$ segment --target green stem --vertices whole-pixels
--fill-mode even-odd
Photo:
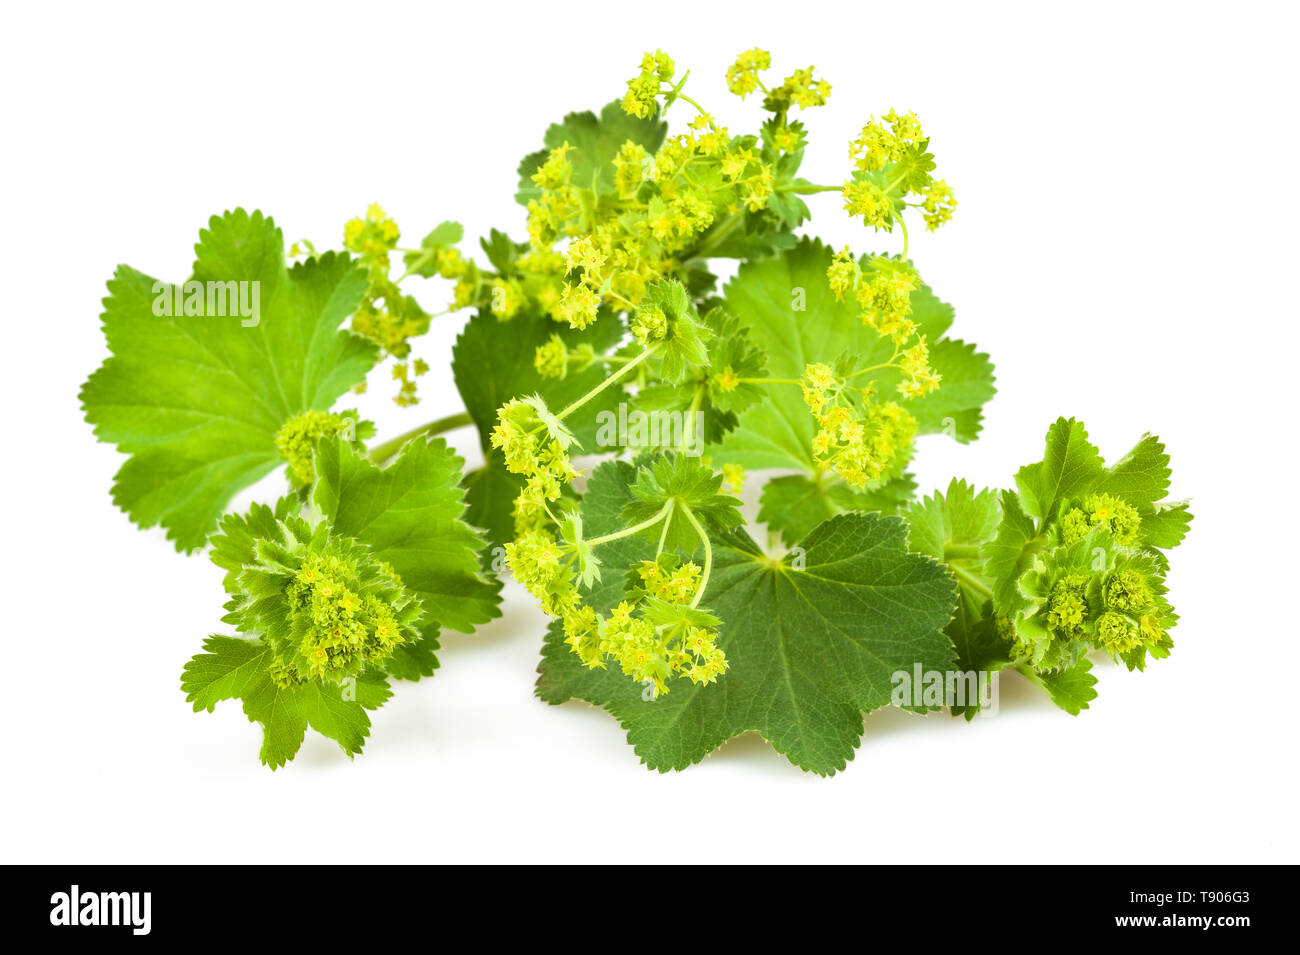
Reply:
[[[706,113],[703,107],[681,91],[689,78],[690,72],[688,69],[675,85],[670,81],[661,85],[660,93],[665,96],[666,101],[661,116],[665,115],[672,104],[677,99],[684,100],[693,106],[702,114]],[[666,85],[667,89],[662,88]]]
[[[686,414],[682,429],[681,443],[678,450],[684,453],[691,444],[694,437],[694,427],[696,416],[705,393],[705,386],[700,386],[695,389],[695,392]]]
[[[856,378],[862,375],[892,367],[897,369],[899,366],[893,362],[884,363],[858,370],[848,376],[849,380]]]
[[[944,559],[948,561],[956,559],[971,559],[978,558],[981,554],[981,546],[977,544],[945,544],[944,549]]]
[[[431,436],[474,423],[468,411],[446,416],[427,423],[402,434],[369,450],[370,460],[376,464],[383,464],[395,455],[408,440],[423,435]]]
[[[895,345],[893,354],[888,362],[857,370],[848,376],[850,380],[873,371],[884,370],[882,369],[893,367],[898,368],[896,362],[901,352],[901,346]]]
[[[739,383],[755,384],[759,385],[774,384],[799,385],[803,383],[800,379],[770,378],[742,378],[738,379]]]
[[[650,528],[668,515],[673,506],[673,500],[669,500],[660,511],[650,518],[631,527],[600,537],[589,539],[585,542],[590,546],[595,546],[630,536]]]
[[[740,213],[732,213],[710,231],[707,240],[691,251],[685,261],[707,258],[709,253],[715,248],[744,220]]]
[[[800,185],[792,183],[787,186],[777,186],[775,191],[782,193],[790,193],[798,195],[808,195],[826,192],[838,192],[843,189],[843,185],[820,185],[809,183]]]
[[[682,504],[682,511],[684,515],[695,530],[704,547],[704,566],[699,587],[690,605],[692,609],[697,608],[706,590],[711,572],[712,562],[712,553],[711,544],[707,533],[688,505]]]
[[[960,565],[949,563],[949,568],[960,582],[987,599],[991,599],[993,595],[991,588],[981,579]]]
[[[609,355],[605,356],[596,354],[587,355],[570,353],[566,355],[566,362],[577,364],[580,363],[590,364],[599,363],[605,363],[615,365],[621,365],[626,364],[633,360],[627,357],[615,355]]]
[[[656,342],[626,364],[585,395],[576,400],[560,412],[556,417],[561,420],[580,408],[593,398],[624,376],[658,349],[661,343]]]
[[[699,113],[704,114],[707,112],[702,106],[689,96],[679,90],[675,95],[677,99],[680,99],[695,107]]]
[[[675,499],[668,500],[667,504],[668,512],[665,516],[664,525],[660,537],[656,554],[656,561],[663,552],[666,545],[668,532],[671,526],[671,521]]]

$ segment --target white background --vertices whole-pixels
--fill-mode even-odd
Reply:
[[[1295,396],[1296,9],[1290,4],[943,5],[659,3],[382,5],[7,6],[3,27],[3,241],[5,270],[3,608],[4,670],[0,858],[8,862],[480,860],[984,862],[1297,861]],[[259,732],[234,702],[194,715],[177,688],[181,665],[219,625],[220,573],[203,556],[181,557],[157,530],[141,533],[109,502],[109,483],[122,458],[81,420],[76,390],[106,354],[97,318],[105,281],[119,262],[174,281],[187,276],[197,231],[212,213],[240,205],[272,212],[288,236],[337,247],[343,222],[379,199],[413,239],[445,217],[464,222],[471,242],[493,226],[523,234],[514,167],[559,115],[616,99],[644,50],[662,46],[693,73],[688,89],[736,132],[757,126],[759,106],[727,95],[723,75],[735,54],[756,44],[772,50],[776,75],[814,63],[835,86],[830,106],[810,112],[809,179],[835,183],[848,171],[845,144],[873,112],[915,108],[961,204],[954,222],[933,236],[914,228],[914,257],[929,283],[957,308],[956,332],[993,354],[1000,389],[974,446],[924,438],[915,467],[927,492],[956,474],[996,487],[1040,453],[1046,425],[1059,413],[1082,417],[1105,455],[1121,455],[1148,428],[1165,438],[1175,464],[1175,496],[1195,499],[1193,533],[1175,554],[1171,596],[1182,616],[1173,656],[1138,675],[1104,664],[1093,709],[1071,719],[1014,676],[1003,679],[1000,715],[972,723],[877,712],[848,771],[828,780],[799,772],[754,736],[738,739],[690,771],[660,776],[642,769],[613,719],[581,703],[549,708],[531,695],[543,620],[525,594],[508,588],[503,617],[473,636],[447,634],[437,677],[397,689],[355,763],[313,733],[292,765],[273,774],[256,762]],[[433,367],[420,408],[397,410],[379,376],[361,406],[387,436],[460,407],[446,371],[462,316],[440,320],[421,348]],[[807,232],[865,251],[878,243],[829,196],[814,197]],[[431,281],[420,293],[426,308],[441,307],[447,289]],[[472,433],[450,436],[475,465]]]

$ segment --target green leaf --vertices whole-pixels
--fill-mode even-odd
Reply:
[[[909,192],[921,193],[933,180],[931,173],[936,167],[933,155],[928,152],[928,139],[909,146],[904,150],[896,163],[889,164],[883,171],[882,178],[891,183],[896,182],[899,195]]]
[[[711,404],[724,414],[737,414],[766,398],[763,385],[744,380],[725,391],[719,384],[719,378],[729,372],[742,379],[760,379],[766,376],[766,355],[750,341],[747,328],[724,308],[715,306],[705,314],[704,319],[713,336],[709,351]]]
[[[648,520],[661,511],[669,499],[676,503],[665,530],[661,525],[645,532],[657,538],[662,534],[667,549],[678,547],[690,553],[697,548],[698,534],[678,505],[686,506],[707,528],[710,524],[723,529],[736,527],[744,523],[739,511],[741,501],[733,496],[719,493],[723,478],[701,463],[699,459],[676,453],[665,453],[655,457],[651,463],[640,467],[631,490],[632,498],[623,509],[622,518],[628,526]]]
[[[967,589],[962,588],[956,612],[945,630],[957,654],[957,670],[978,675],[981,694],[989,675],[1010,665],[1007,642],[999,636],[993,622],[992,611],[988,601],[981,601]],[[955,702],[949,707],[954,717],[961,716],[969,721],[979,714],[981,708],[978,702],[969,701],[959,704]]]
[[[312,501],[339,534],[353,537],[368,545],[373,555],[391,565],[407,588],[416,593],[430,622],[423,627],[424,641],[435,648],[438,625],[465,632],[501,614],[498,609],[500,582],[486,577],[480,569],[480,556],[487,546],[481,535],[464,522],[464,491],[460,486],[462,462],[440,437],[430,441],[418,437],[404,445],[397,457],[381,470],[346,442],[336,439],[318,443],[315,461],[318,480]]]
[[[833,366],[845,354],[855,355],[862,368],[889,362],[894,345],[861,322],[859,305],[850,296],[837,303],[825,275],[832,252],[820,242],[805,240],[780,256],[743,264],[724,292],[728,309],[748,327],[753,343],[767,355],[770,378],[799,379],[809,363],[822,362]],[[962,441],[972,440],[980,427],[980,407],[994,391],[991,363],[971,346],[942,337],[952,322],[952,310],[925,287],[912,294],[913,318],[928,338],[934,367],[953,388],[945,398],[944,387],[923,399],[903,399],[894,391],[901,378],[895,369],[883,369],[874,379],[880,394],[898,401],[917,417],[921,433],[945,432]],[[716,456],[719,461],[755,469],[772,468],[817,473],[810,447],[816,427],[797,386],[770,386],[768,400],[743,412],[737,429],[726,436]]]
[[[434,228],[422,241],[422,247],[447,247],[456,245],[462,240],[464,233],[463,227],[460,223],[452,221],[444,221]]]
[[[241,593],[237,577],[246,565],[252,564],[258,559],[257,546],[258,539],[276,539],[280,534],[279,523],[301,511],[300,502],[295,496],[286,496],[279,499],[273,507],[255,501],[246,514],[229,513],[220,521],[219,532],[211,538],[209,556],[213,563],[227,571],[224,581],[226,592],[233,595]]]
[[[481,529],[497,557],[504,555],[504,545],[514,537],[513,503],[524,486],[524,478],[510,472],[500,451],[493,449],[485,454],[484,465],[466,474],[464,481],[467,507],[466,519],[471,525]]]
[[[818,480],[800,474],[781,476],[771,479],[763,487],[757,519],[779,534],[787,546],[792,545],[823,521],[846,511],[878,511],[887,515],[894,514],[911,500],[916,488],[915,480],[908,474],[887,482],[878,488],[857,492],[828,476]]]
[[[650,363],[658,377],[671,384],[677,384],[691,372],[699,370],[708,364],[708,343],[713,337],[712,329],[701,320],[684,286],[676,280],[661,280],[650,285],[638,307],[640,313],[658,309],[667,320],[667,335],[658,344],[656,353]]]
[[[1078,715],[1097,695],[1094,687],[1098,679],[1091,674],[1093,663],[1086,656],[1081,658],[1070,668],[1042,673],[1028,667],[1019,668],[1022,673],[1045,690],[1056,705],[1072,715]]]
[[[642,689],[619,672],[585,670],[556,627],[547,635],[538,687],[540,698],[555,704],[576,697],[607,708],[628,731],[628,739],[647,766],[662,771],[687,767],[735,735],[756,730],[795,765],[823,775],[843,770],[863,735],[863,714],[890,703],[893,675],[918,663],[928,670],[948,670],[954,662],[953,649],[941,630],[952,615],[955,589],[940,563],[907,551],[903,521],[874,514],[849,514],[826,521],[801,542],[804,569],[766,557],[742,531],[713,535],[714,567],[704,601],[723,623],[719,643],[728,657],[729,671],[711,686],[678,685],[657,700],[642,700]],[[595,470],[582,505],[588,534],[605,534],[622,525],[617,515],[630,499],[635,470],[624,462],[609,462]],[[652,543],[628,538],[600,549],[611,585],[597,587],[590,599],[603,611],[622,590],[615,569],[654,552]]]
[[[453,221],[443,221],[421,240],[420,250],[404,253],[403,262],[406,270],[412,274],[429,277],[439,273],[437,252],[456,246],[463,238],[464,231],[461,224]]]
[[[975,346],[958,340],[942,338],[930,347],[931,366],[941,375],[942,381],[938,389],[920,398],[910,400],[905,404],[917,419],[919,433],[944,433],[961,443],[971,443],[982,429],[983,407],[996,393],[994,370],[989,356],[976,350]]]
[[[807,207],[798,197],[784,192],[773,202],[769,201],[769,208],[758,212],[741,211],[717,222],[701,235],[697,244],[696,259],[726,258],[750,261],[772,257],[795,247],[799,240],[785,223],[806,217]]]
[[[486,461],[485,467],[466,477],[470,509],[466,519],[485,530],[492,545],[499,546],[513,538],[512,506],[523,481],[506,470],[502,456],[490,447],[490,435],[497,422],[497,409],[509,399],[539,394],[550,409],[561,409],[599,385],[607,377],[606,365],[598,363],[586,368],[575,365],[563,379],[543,378],[533,365],[535,351],[557,333],[571,349],[588,344],[598,355],[616,346],[624,331],[620,323],[609,315],[581,333],[544,317],[520,313],[505,323],[483,310],[471,319],[457,340],[453,352],[452,370],[457,388],[478,430]],[[612,386],[564,420],[584,449],[597,450],[597,417],[628,398],[622,386]]]
[[[933,494],[913,504],[904,514],[909,526],[909,545],[913,550],[945,561],[955,577],[960,593],[956,612],[945,630],[956,650],[958,670],[983,674],[1000,669],[1009,663],[1006,644],[996,631],[990,606],[991,586],[986,574],[984,545],[993,538],[1000,522],[1001,512],[996,491],[977,491],[963,480],[953,480],[945,492]],[[980,711],[977,704],[952,705],[952,713],[971,719]]]
[[[219,701],[239,698],[250,721],[263,725],[263,739],[260,760],[274,770],[292,759],[302,744],[307,726],[336,741],[351,758],[360,752],[369,733],[370,719],[365,710],[378,708],[392,695],[382,675],[368,673],[343,687],[308,683],[282,689],[272,682],[267,668],[272,658],[270,647],[260,641],[212,635],[204,643],[204,653],[195,656],[183,669],[182,688],[195,711],[213,711]],[[350,692],[355,699],[344,699],[345,692]]]
[[[1090,443],[1083,423],[1072,419],[1058,418],[1048,430],[1046,452],[1042,461],[1020,468],[1015,477],[1025,511],[1039,520],[1053,520],[1062,501],[1087,493],[1095,487],[1105,471],[1104,463],[1097,448]]]
[[[1017,587],[1019,578],[1033,560],[1038,542],[1035,522],[1022,508],[1019,497],[1013,491],[1005,490],[1001,493],[1002,519],[994,539],[984,546],[985,559],[984,572],[993,582],[994,599],[1000,611],[1011,614],[1023,604],[1024,600]]]
[[[595,554],[594,549],[584,536],[581,514],[573,509],[560,522],[561,537],[574,549],[574,556],[577,562],[579,584],[583,589],[590,590],[596,582],[601,580],[600,566],[601,562]]]
[[[1141,533],[1143,542],[1150,546],[1164,550],[1173,548],[1180,544],[1188,530],[1193,516],[1189,509],[1189,502],[1184,501],[1170,504],[1159,504],[1140,511],[1141,517]]]
[[[317,610],[328,615],[326,608],[314,608],[312,614],[302,615],[291,586],[309,560],[339,566],[337,584],[350,591],[356,604],[348,611],[355,614],[367,601],[386,607],[386,621],[401,646],[409,646],[420,639],[425,616],[419,596],[394,577],[392,568],[375,556],[365,544],[347,535],[339,535],[325,517],[311,523],[288,506],[299,499],[286,497],[278,503],[274,514],[265,506],[254,504],[247,515],[229,514],[221,520],[221,533],[214,536],[211,558],[228,571],[223,584],[230,596],[223,621],[243,632],[258,636],[273,650],[279,663],[296,670],[299,677],[314,678],[312,658],[304,653],[303,641],[318,627]],[[333,657],[332,681],[375,667],[377,646],[359,639]],[[362,619],[373,619],[370,611],[362,611]]]
[[[541,190],[531,179],[532,174],[544,163],[550,151],[567,143],[573,148],[568,157],[573,169],[571,183],[578,188],[593,189],[600,194],[615,195],[613,160],[624,143],[630,140],[641,145],[652,154],[660,148],[667,130],[667,123],[654,119],[641,119],[628,115],[616,101],[606,104],[599,117],[589,111],[569,113],[560,123],[551,125],[544,135],[544,149],[526,156],[519,165],[520,185],[515,199],[522,205],[540,196]]]
[[[766,356],[749,341],[747,329],[722,307],[712,307],[702,317],[709,334],[707,349],[707,367],[698,367],[679,384],[655,383],[640,387],[630,400],[636,411],[648,413],[675,412],[684,415],[696,412],[699,426],[691,435],[693,443],[697,437],[709,444],[717,444],[737,423],[737,413],[766,399],[766,388],[749,380],[765,377]]]
[[[1120,497],[1134,506],[1151,505],[1163,499],[1168,493],[1171,475],[1170,460],[1160,439],[1147,433],[1128,454],[1105,472],[1100,481],[1092,490],[1099,493],[1107,493]]]
[[[80,394],[86,417],[98,437],[130,456],[116,475],[113,500],[142,528],[161,524],[180,551],[199,549],[234,495],[283,464],[273,439],[286,420],[310,409],[327,410],[350,388],[362,381],[376,359],[375,346],[338,327],[355,309],[365,288],[365,275],[345,256],[328,252],[286,271],[281,233],[270,218],[237,210],[212,219],[200,236],[192,280],[200,282],[258,282],[258,314],[245,319],[227,305],[228,317],[155,316],[155,280],[124,265],[109,283],[102,324],[112,356],[87,380]],[[173,286],[158,283],[162,300],[170,300]],[[253,286],[244,286],[251,307]]]
[[[506,234],[496,229],[491,229],[488,237],[482,238],[479,243],[490,263],[502,276],[514,275],[516,263],[520,255],[526,252],[530,247],[528,243],[517,243]]]
[[[971,485],[960,479],[953,479],[944,493],[935,493],[913,504],[904,515],[909,523],[909,544],[913,550],[960,566],[976,573],[983,571],[983,557],[978,554],[968,555],[970,549],[977,551],[987,541],[993,538],[1002,514],[995,491],[988,490],[976,491]],[[963,548],[964,556],[954,557],[954,549]]]

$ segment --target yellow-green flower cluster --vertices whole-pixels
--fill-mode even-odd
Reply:
[[[588,668],[603,668],[610,657],[616,660],[624,673],[636,681],[653,687],[655,696],[668,692],[670,679],[683,675],[698,685],[714,682],[728,668],[724,652],[716,646],[717,629],[706,622],[711,619],[687,607],[701,583],[701,569],[691,561],[671,569],[656,561],[645,561],[637,568],[649,599],[636,602],[621,601],[604,619],[585,607],[569,616],[565,621],[566,642]]]
[[[309,682],[336,684],[382,665],[397,647],[416,639],[424,611],[417,596],[405,586],[390,564],[376,559],[367,546],[349,537],[335,535],[327,520],[313,524],[293,515],[270,526],[259,520],[255,525],[244,522],[233,548],[248,553],[227,580],[236,582],[238,598],[228,605],[230,619],[243,632],[258,635],[271,651],[270,677],[281,688]],[[230,558],[231,538],[223,538],[218,544]]]
[[[817,78],[814,73],[815,67],[796,70],[778,87],[770,91],[765,100],[765,107],[781,113],[786,112],[792,104],[804,109],[825,105],[829,99],[831,86],[826,80]]]
[[[729,91],[743,98],[762,86],[758,73],[770,68],[771,60],[769,51],[754,48],[739,55],[735,62],[727,69],[726,78]]]
[[[642,345],[646,346],[665,339],[668,333],[668,318],[662,309],[656,306],[639,308],[634,314],[629,326],[631,332],[636,341]]]
[[[1088,577],[1080,574],[1071,574],[1062,578],[1055,583],[1046,605],[1045,620],[1050,629],[1063,635],[1069,639],[1082,639],[1085,634],[1084,626],[1088,616]]]
[[[291,663],[301,677],[336,682],[386,658],[413,633],[401,624],[393,606],[373,593],[365,593],[355,563],[333,555],[309,554],[285,590],[289,605],[296,652],[295,660],[278,660],[288,670]],[[380,563],[379,567],[395,588],[401,588],[401,581],[388,565]]]
[[[1101,650],[1123,659],[1130,668],[1140,668],[1148,652],[1158,657],[1165,655],[1172,646],[1166,630],[1178,619],[1164,597],[1159,560],[1142,547],[1140,515],[1133,505],[1109,493],[1090,494],[1077,506],[1064,506],[1043,535],[1045,548],[1040,550],[1028,572],[1017,581],[1018,591],[1031,599],[1031,611],[1018,616],[1013,646],[1014,658],[1043,671],[1072,666],[1088,649]]]
[[[395,248],[400,235],[399,228],[378,203],[372,203],[368,208],[364,217],[356,217],[346,223],[344,229],[344,245],[347,250],[357,254],[367,268],[379,269],[386,273],[389,266],[389,255]]]
[[[721,469],[723,477],[723,487],[727,492],[738,496],[742,492],[747,474],[742,466],[734,464],[724,464]]]
[[[913,111],[901,115],[892,109],[881,119],[871,118],[858,137],[849,144],[849,154],[857,169],[864,172],[874,172],[901,160],[908,149],[920,143],[925,137],[919,119]]]
[[[536,370],[542,377],[553,378],[565,378],[568,368],[568,350],[564,341],[557,335],[552,335],[546,344],[536,347],[534,358],[534,366]]]
[[[636,615],[634,606],[622,601],[599,627],[594,646],[587,648],[593,641],[588,634],[574,648],[589,666],[603,666],[605,658],[612,657],[617,660],[623,672],[637,682],[653,686],[655,696],[668,692],[668,681],[675,676],[685,676],[696,684],[712,683],[727,670],[725,654],[715,645],[716,633],[711,628],[685,625],[657,626],[643,615]],[[592,649],[598,655],[592,658]]]
[[[1132,566],[1105,575],[1067,574],[1054,584],[1044,608],[1044,621],[1055,638],[1085,642],[1118,657],[1144,646],[1156,647],[1165,640],[1166,632],[1161,622],[1161,609],[1146,575]],[[1020,656],[1032,659],[1036,647],[1019,640]]]
[[[819,426],[812,443],[814,458],[821,467],[837,474],[852,488],[858,490],[897,474],[910,455],[917,428],[916,418],[895,402],[875,402],[873,388],[854,389],[827,364],[808,364],[801,383],[803,397]]]
[[[736,140],[707,113],[698,114],[683,133],[668,138],[654,155],[630,140],[624,143],[612,162],[617,199],[605,194],[593,195],[587,183],[573,183],[572,147],[566,142],[553,149],[532,177],[540,192],[528,201],[528,228],[533,260],[519,259],[518,268],[529,276],[520,289],[526,300],[537,302],[552,318],[581,330],[596,321],[603,306],[623,311],[635,309],[651,283],[673,275],[711,227],[766,207],[776,188],[776,171],[747,140]],[[648,54],[636,89],[649,90],[663,68],[671,75],[672,64],[661,54]],[[471,301],[478,291],[467,286],[457,299]],[[566,239],[569,245],[561,252],[555,247]]]
[[[665,569],[658,561],[646,560],[641,562],[637,570],[645,590],[651,595],[675,604],[686,604],[694,595],[699,586],[701,570],[694,562],[687,562],[672,570]]]
[[[845,209],[851,215],[860,216],[873,228],[889,232],[906,205],[920,207],[927,228],[932,231],[951,219],[956,206],[955,194],[946,181],[933,179],[929,172],[934,168],[933,158],[925,151],[928,141],[915,113],[900,114],[892,110],[881,119],[872,118],[848,148],[856,169],[855,175],[841,189]],[[907,202],[907,197],[914,194],[920,197],[920,202]]]
[[[498,422],[490,437],[490,444],[503,452],[507,469],[525,477],[525,485],[514,502],[514,515],[517,532],[533,530],[542,525],[547,514],[547,503],[558,501],[565,487],[579,476],[573,467],[567,449],[573,442],[572,437],[552,414],[546,411],[541,399],[536,397],[510,400],[498,410]]]
[[[525,308],[528,303],[528,297],[518,282],[497,277],[489,283],[489,309],[499,321],[508,321]]]
[[[845,183],[841,190],[844,201],[844,209],[850,216],[861,216],[868,225],[884,231],[891,231],[896,210],[895,199],[883,188],[868,180],[852,180]]]
[[[552,317],[579,330],[587,328],[596,321],[602,301],[601,295],[585,279],[575,284],[565,283],[560,293],[558,300],[551,311]]]
[[[420,401],[416,394],[417,385],[414,379],[427,373],[429,366],[423,359],[417,359],[412,362],[395,363],[392,368],[392,378],[399,383],[399,390],[394,400],[399,406],[414,406]]]
[[[518,580],[537,598],[544,612],[562,621],[566,643],[588,668],[604,668],[609,658],[616,659],[625,675],[654,687],[655,695],[668,692],[668,679],[682,675],[697,683],[711,683],[727,669],[725,654],[716,645],[717,628],[695,620],[708,617],[686,607],[700,585],[701,571],[695,563],[687,563],[668,573],[655,561],[644,561],[639,571],[651,600],[659,600],[662,606],[682,607],[682,617],[664,621],[650,616],[646,601],[620,603],[607,618],[597,615],[590,606],[582,604],[575,577],[575,548],[559,544],[546,530],[531,530],[518,535],[506,548],[507,563]]]
[[[316,441],[323,437],[352,432],[356,423],[355,418],[312,409],[288,419],[275,436],[275,447],[287,464],[286,473],[292,487],[301,488],[311,485],[315,479],[312,454]]]
[[[452,310],[477,307],[484,307],[502,322],[511,319],[531,303],[537,303],[545,312],[553,312],[559,300],[565,272],[564,255],[555,251],[533,249],[516,258],[511,274],[505,277],[485,274],[473,263],[468,263],[460,276],[454,291]]]
[[[780,85],[769,90],[758,75],[772,66],[770,52],[755,48],[740,54],[727,71],[726,78],[729,91],[743,98],[758,89],[765,93],[764,108],[778,114],[782,119],[793,105],[803,109],[825,105],[832,89],[828,81],[815,76],[815,66],[796,70]],[[778,144],[785,150],[786,145]]]
[[[408,339],[426,333],[431,319],[410,296],[404,295],[389,275],[391,253],[395,250],[400,234],[397,225],[378,204],[371,204],[364,218],[355,218],[346,223],[344,231],[344,246],[359,256],[367,271],[368,283],[365,294],[352,318],[351,327],[353,332],[376,343],[388,354],[406,360],[411,350]],[[401,383],[395,402],[406,407],[418,403],[412,370],[407,363],[399,361],[393,368],[393,378]],[[454,248],[438,252],[441,274],[451,277],[462,274],[466,266]]]
[[[465,274],[469,267],[469,263],[463,258],[459,250],[451,246],[423,250],[421,254],[428,257],[428,262],[439,277],[452,280],[458,279]]]
[[[1113,654],[1123,654],[1143,645],[1154,646],[1164,641],[1165,631],[1160,622],[1156,597],[1145,575],[1136,569],[1120,569],[1109,576],[1101,588],[1106,609],[1097,622],[1097,636],[1102,648]]]
[[[410,353],[409,339],[427,331],[428,316],[415,313],[404,307],[405,299],[397,289],[396,285],[385,279],[373,280],[355,314],[351,324],[352,331],[376,343],[390,355],[404,357]]]
[[[1106,583],[1104,589],[1104,596],[1107,606],[1122,612],[1140,612],[1148,608],[1154,601],[1153,593],[1144,575],[1135,569],[1123,569],[1114,573]]]
[[[922,204],[923,216],[928,230],[934,231],[941,225],[951,219],[956,207],[956,199],[952,189],[944,180],[933,180],[925,190]]]
[[[894,343],[895,350],[889,365],[901,371],[904,377],[896,388],[906,398],[922,397],[939,387],[942,378],[930,365],[927,341],[912,318],[911,295],[922,286],[919,275],[907,262],[885,256],[873,256],[868,263],[869,272],[865,273],[848,247],[834,256],[827,272],[828,282],[837,301],[842,301],[845,295],[851,293],[862,308],[861,317],[866,325]]]
[[[628,81],[628,89],[621,104],[625,112],[643,119],[654,114],[657,104],[657,97],[661,91],[663,84],[670,84],[675,73],[674,61],[666,54],[661,51],[643,54],[639,75]]]
[[[580,614],[579,597],[571,560],[566,558],[566,549],[545,529],[533,529],[518,534],[514,540],[506,545],[506,562],[515,578],[537,599],[542,610],[550,616],[559,617],[569,626],[578,627],[586,614]]]
[[[1061,533],[1063,544],[1073,544],[1084,538],[1093,527],[1103,526],[1107,528],[1117,543],[1126,547],[1132,546],[1137,540],[1141,519],[1135,508],[1119,498],[1104,493],[1089,496],[1082,501],[1081,505],[1070,509],[1063,514],[1061,520]]]

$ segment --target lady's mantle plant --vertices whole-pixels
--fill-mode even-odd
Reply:
[[[961,481],[918,501],[908,469],[918,434],[973,441],[994,386],[989,357],[950,335],[954,311],[931,291],[909,257],[908,228],[940,228],[957,206],[916,114],[891,111],[862,127],[842,183],[818,185],[797,175],[807,143],[804,112],[827,104],[831,87],[810,68],[771,82],[767,52],[747,51],[726,72],[730,91],[761,103],[761,123],[748,134],[729,131],[684,91],[686,77],[664,53],[647,54],[620,103],[563,118],[519,167],[526,242],[492,230],[477,258],[461,252],[462,227],[444,222],[412,246],[378,205],[346,225],[340,252],[285,242],[271,218],[238,210],[213,218],[200,235],[192,279],[176,287],[122,266],[111,281],[102,322],[112,354],[84,385],[81,400],[97,435],[128,455],[112,489],[115,502],[142,528],[161,524],[182,552],[204,548],[225,573],[227,632],[212,636],[184,669],[182,687],[197,711],[234,698],[263,729],[262,761],[274,768],[293,758],[309,725],[355,755],[393,682],[432,675],[442,627],[468,632],[499,614],[493,547],[550,617],[536,691],[551,704],[578,697],[609,709],[650,768],[684,768],[737,734],[755,729],[798,766],[824,775],[843,768],[860,741],[864,714],[889,703],[900,673],[1021,671],[1073,714],[1094,698],[1091,653],[1140,669],[1171,651],[1166,552],[1182,540],[1191,517],[1185,504],[1167,502],[1170,472],[1163,446],[1150,435],[1108,467],[1077,420],[1052,423],[1042,459],[1015,472],[1013,490],[977,491]],[[456,310],[471,314],[450,363],[466,408],[380,444],[370,424],[335,406],[384,360],[406,406],[437,359],[414,351],[433,319]],[[804,197],[831,192],[885,244],[874,252],[836,251],[794,233],[811,215]],[[437,433],[470,422],[479,430],[487,464],[468,474]],[[226,514],[233,495],[283,467],[287,489],[275,503]],[[757,516],[770,546],[757,544],[736,495],[750,470],[767,472]],[[410,293],[411,276],[450,280],[451,304],[430,313]],[[975,715],[978,701],[924,696],[901,705]],[[252,287],[257,315],[219,308]],[[737,276],[719,289],[713,265],[739,259]],[[672,136],[665,117],[689,112]]]

